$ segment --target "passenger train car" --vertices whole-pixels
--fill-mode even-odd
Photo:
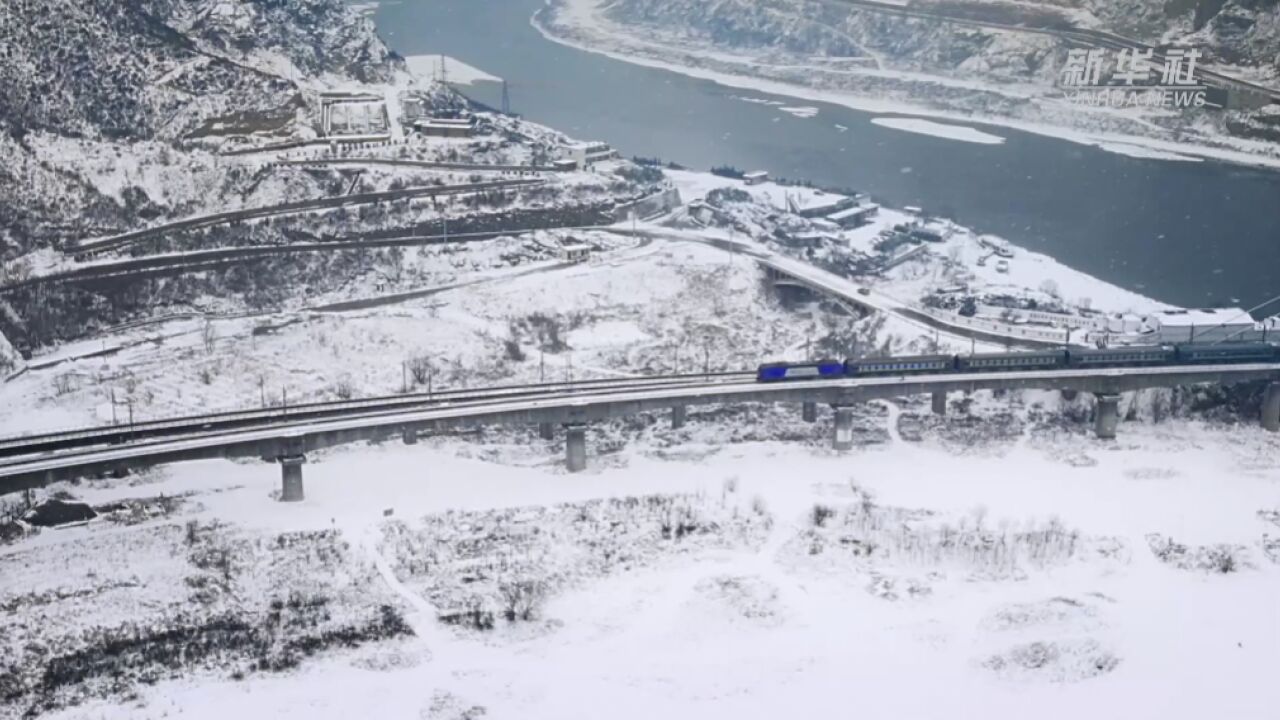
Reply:
[[[1105,367],[1140,367],[1196,364],[1268,362],[1280,362],[1280,344],[1242,342],[1120,347],[1097,349],[1090,348],[946,356],[936,355],[849,359],[845,361],[825,360],[808,363],[770,363],[759,366],[756,380],[761,382],[953,373],[993,372]]]

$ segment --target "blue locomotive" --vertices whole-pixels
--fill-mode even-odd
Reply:
[[[759,366],[757,376],[759,382],[932,374],[1019,371],[1104,367],[1140,367],[1170,365],[1280,362],[1280,344],[1250,342],[1216,344],[1202,343],[1173,345],[1137,346],[1096,349],[1087,348],[965,355],[929,355],[820,361],[807,363],[774,362]]]

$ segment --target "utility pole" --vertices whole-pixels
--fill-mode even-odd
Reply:
[[[545,350],[540,347],[539,370],[539,383],[545,383]]]
[[[112,388],[111,391],[112,424],[114,427],[117,423],[116,410],[116,400],[114,388]]]
[[[133,408],[133,398],[131,397],[127,399],[127,404],[129,416],[129,422],[130,430],[132,431],[134,423]]]
[[[282,389],[282,415],[287,414],[287,386]]]
[[[407,361],[402,359],[402,393],[407,394],[408,390],[407,373]]]
[[[709,375],[709,341],[704,341],[704,375]]]
[[[572,357],[570,353],[567,360],[566,370],[567,382],[572,384]]]

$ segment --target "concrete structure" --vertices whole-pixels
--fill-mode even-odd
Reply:
[[[1075,315],[1017,308],[1012,308],[982,303],[976,303],[976,311],[979,316],[997,318],[1009,317],[1021,321],[1055,327],[1069,327],[1075,329],[1104,329],[1105,319],[1100,316]]]
[[[585,424],[570,424],[565,426],[566,432],[566,466],[569,472],[579,472],[586,468]]]
[[[764,183],[769,180],[769,175],[767,171],[751,171],[753,172],[748,172],[743,175],[743,180],[746,185],[755,185]]]
[[[945,416],[947,408],[947,394],[944,392],[932,392],[931,396],[932,412],[936,415]]]
[[[302,466],[305,462],[304,454],[280,458],[280,463],[282,471],[282,484],[281,501],[288,502],[297,502],[305,499],[304,492]]]
[[[853,228],[861,226],[867,223],[878,214],[880,205],[875,204],[861,204],[826,215],[827,219],[844,228]]]
[[[852,408],[847,406],[833,405],[834,415],[832,448],[837,451],[846,451],[852,449],[853,445],[852,415]]]
[[[913,238],[927,242],[940,243],[948,239],[954,232],[953,228],[947,223],[941,221],[932,220],[914,224],[911,228],[908,233]]]
[[[416,444],[418,440],[418,433],[416,429],[412,428],[406,428],[403,433],[403,440],[404,444],[409,445]]]
[[[555,437],[553,424],[549,422],[542,422],[538,424],[539,434],[540,438],[544,440],[551,440]]]
[[[837,196],[837,198],[828,202],[822,202],[809,205],[803,205],[793,200],[789,209],[794,213],[807,218],[813,218],[824,217],[854,207],[858,202],[857,197]]]
[[[578,242],[570,242],[558,246],[557,253],[562,260],[574,263],[583,262],[589,259],[590,254],[594,248],[592,245]]]
[[[430,137],[470,137],[476,133],[476,118],[468,116],[468,117],[453,118],[433,117],[413,121],[412,127],[419,132]]]
[[[815,402],[804,402],[802,405],[802,418],[804,422],[812,423],[816,422],[817,416],[817,406]]]
[[[260,458],[281,463],[289,498],[301,497],[301,467],[306,454],[339,445],[396,437],[408,431],[437,432],[487,425],[563,424],[567,428],[566,465],[575,472],[586,464],[585,424],[648,412],[663,412],[677,406],[767,402],[805,403],[805,413],[816,413],[816,402],[837,408],[834,444],[840,448],[851,441],[851,407],[869,401],[911,395],[989,390],[1052,389],[1094,393],[1099,396],[1096,428],[1099,438],[1115,437],[1119,393],[1155,387],[1270,380],[1263,408],[1263,426],[1280,429],[1280,363],[1064,369],[878,377],[759,384],[750,371],[717,378],[698,375],[585,381],[576,385],[557,383],[540,390],[520,387],[474,391],[406,402],[403,398],[372,399],[366,403],[344,403],[332,411],[246,411],[226,425],[214,415],[168,420],[134,428],[96,428],[55,434],[56,438],[13,438],[0,441],[0,492],[11,492],[59,481],[183,461],[218,458]]]
[[[1154,337],[1143,341],[1153,343],[1218,342],[1238,339],[1241,335],[1254,331],[1256,324],[1252,318],[1245,310],[1237,308],[1195,309],[1158,311],[1143,318],[1147,327],[1154,332]]]
[[[1118,421],[1118,413],[1119,395],[1109,393],[1099,393],[1097,397],[1097,403],[1095,417],[1095,434],[1098,439],[1115,439]]]
[[[679,429],[684,426],[686,419],[686,406],[682,405],[676,405],[672,407],[671,413],[671,425],[672,429]]]
[[[1268,384],[1264,394],[1261,412],[1261,425],[1270,432],[1280,432],[1280,382],[1273,382]]]
[[[574,143],[567,148],[568,158],[574,162],[579,169],[584,169],[597,162],[618,157],[618,152],[606,143],[597,141]]]

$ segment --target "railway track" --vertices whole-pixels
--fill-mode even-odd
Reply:
[[[530,399],[547,396],[633,389],[664,389],[699,384],[752,381],[756,377],[753,371],[705,373],[651,378],[627,378],[501,386],[487,389],[457,389],[350,400],[302,404],[289,407],[233,411],[196,416],[179,417],[0,439],[0,458],[10,458],[47,452],[175,437],[198,432],[211,432],[249,429],[282,421],[326,420],[338,418],[373,417],[384,414],[436,407],[462,407],[486,402]]]

